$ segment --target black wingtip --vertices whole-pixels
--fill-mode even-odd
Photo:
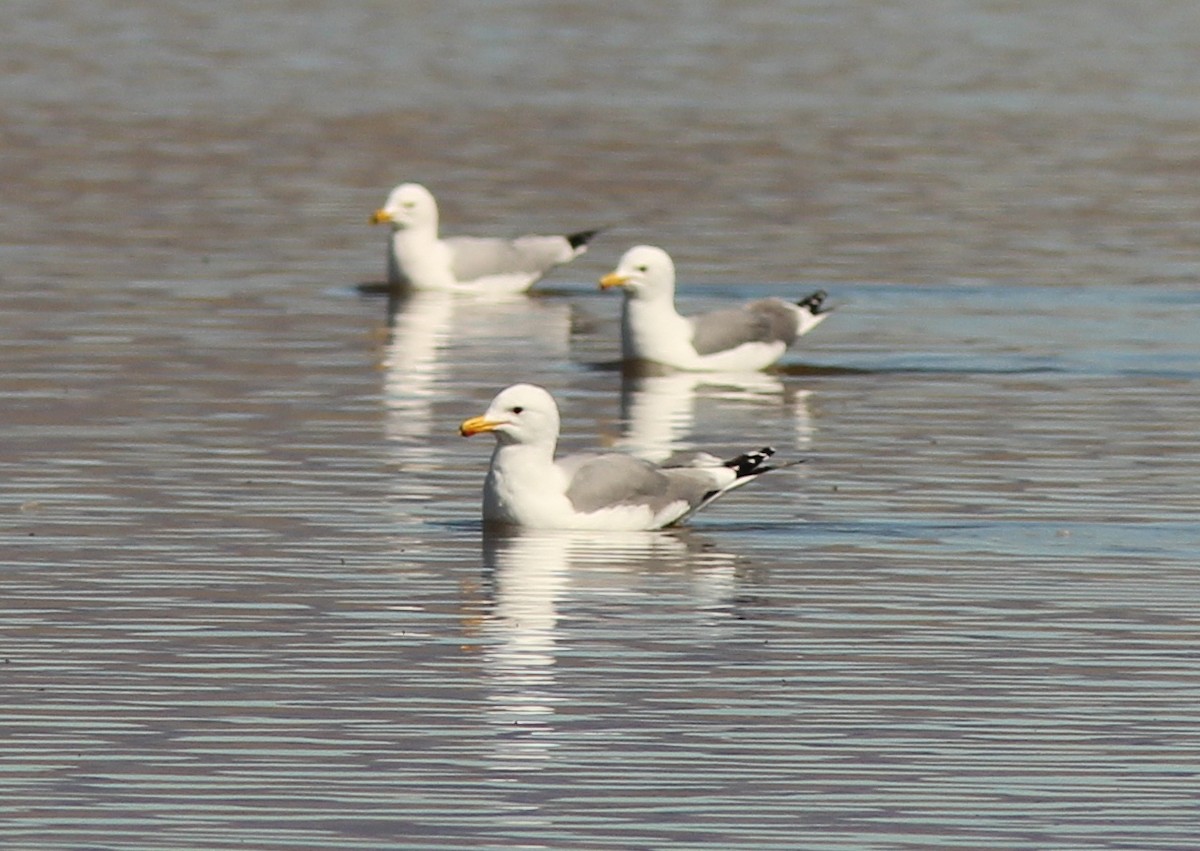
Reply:
[[[593,229],[569,234],[565,237],[573,249],[577,249],[585,245],[595,236],[600,233],[600,229]]]
[[[767,446],[756,451],[745,453],[723,463],[725,466],[733,470],[738,478],[765,471],[761,469],[763,464],[775,453],[775,448]]]
[[[824,305],[824,302],[827,297],[827,292],[823,290],[818,290],[796,303],[799,307],[808,309],[813,315],[819,315],[832,309]]]

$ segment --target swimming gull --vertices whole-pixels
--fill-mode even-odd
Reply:
[[[622,350],[626,361],[650,361],[676,369],[692,371],[761,370],[778,361],[795,339],[816,327],[828,315],[829,309],[823,305],[827,294],[821,289],[794,304],[778,298],[759,299],[737,308],[724,309],[693,317],[682,317],[674,306],[675,272],[671,257],[659,247],[637,245],[624,254],[615,270],[600,279],[601,289],[622,288],[625,295],[622,314]]]
[[[503,294],[513,294],[526,291],[553,267],[571,261],[586,251],[587,243],[599,231],[593,230],[558,236],[529,235],[513,239],[470,237],[438,237],[438,209],[433,194],[417,183],[404,183],[394,189],[383,206],[370,218],[373,224],[389,223],[392,229],[388,258],[388,284],[398,289],[454,291]]]
[[[679,524],[721,496],[776,468],[765,464],[775,450],[767,446],[726,461],[705,453],[692,452],[669,458],[660,465],[621,453],[607,452],[554,457],[560,428],[559,408],[548,391],[532,384],[517,384],[500,391],[484,414],[464,421],[459,428],[463,437],[491,431],[497,440],[484,486],[482,511],[484,522],[539,529],[650,530]]]

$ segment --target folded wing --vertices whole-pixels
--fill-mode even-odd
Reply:
[[[541,275],[557,264],[566,262],[576,256],[576,250],[564,236],[527,236],[512,240],[471,237],[450,237],[442,240],[450,250],[451,270],[456,280],[463,282],[485,277],[501,275]]]
[[[770,298],[749,303],[743,307],[720,310],[698,316],[692,320],[694,329],[692,344],[698,354],[702,356],[727,351],[749,343],[767,343],[782,342],[788,346],[794,341],[798,328],[798,317],[796,308],[779,299]]]
[[[663,469],[642,459],[618,453],[605,453],[588,456],[569,456],[557,462],[570,477],[566,495],[576,511],[588,513],[611,508],[644,506],[656,515],[676,503],[681,514],[700,504],[717,483],[713,468],[679,468]]]

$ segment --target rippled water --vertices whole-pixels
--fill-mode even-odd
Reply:
[[[17,849],[332,848],[1192,849],[1200,819],[1200,507],[1198,246],[1195,3],[1018,2],[570,4],[70,3],[14,2],[0,41],[0,180],[0,552],[0,846]],[[477,497],[491,444],[457,437],[456,426],[515,378],[548,385],[563,404],[566,450],[608,444],[651,456],[690,446],[733,452],[767,443],[808,462],[733,494],[678,531],[635,535],[531,534],[482,539]],[[631,242],[658,241],[676,256],[687,311],[825,287],[839,308],[774,374],[737,377],[623,377],[615,367],[618,302],[594,284]],[[383,237],[365,219],[399,179],[421,179],[442,195],[444,226],[495,233],[610,225],[587,256],[555,273],[535,296],[491,304],[424,296],[396,306],[355,290],[383,274]]]

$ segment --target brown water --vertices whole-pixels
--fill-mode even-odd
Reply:
[[[686,848],[757,849],[1194,849],[1200,821],[1200,446],[1196,434],[1200,357],[1200,98],[1200,6],[1190,2],[626,3],[26,2],[9,2],[0,36],[0,483],[0,847],[18,849]],[[564,405],[565,449],[608,444],[650,454],[691,446],[733,451],[769,442],[810,462],[738,492],[678,532],[626,536],[530,535],[481,540],[477,497],[490,446],[455,434],[506,382],[543,382]],[[624,382],[614,367],[617,302],[594,287],[630,243],[666,246],[680,269],[685,310],[826,287],[840,309],[772,374],[713,385],[678,377]],[[383,236],[365,222],[394,182],[420,179],[441,196],[445,229],[498,233],[611,225],[586,257],[552,275],[538,296],[493,305],[422,297],[395,309],[354,289],[383,275]]]

